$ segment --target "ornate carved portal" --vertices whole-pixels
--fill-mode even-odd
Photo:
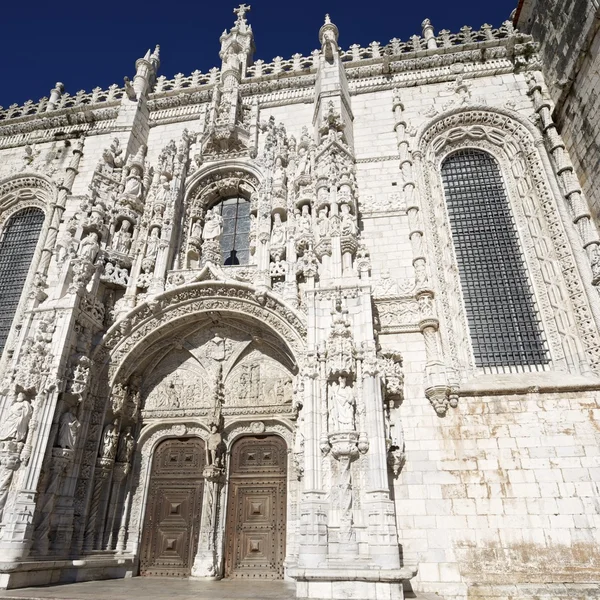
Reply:
[[[190,575],[198,544],[203,488],[202,472],[205,465],[205,453],[204,442],[198,438],[165,440],[156,450],[153,461],[140,556],[140,574],[148,576],[165,576],[186,577]]]
[[[283,579],[283,564],[285,556],[286,520],[287,449],[285,441],[277,436],[258,436],[254,437],[244,437],[234,444],[231,457],[230,485],[227,518],[225,576],[233,578],[244,578]]]

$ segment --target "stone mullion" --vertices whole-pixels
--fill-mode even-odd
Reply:
[[[554,163],[554,170],[562,188],[562,192],[567,201],[571,213],[571,217],[578,233],[592,268],[594,286],[600,285],[600,241],[597,230],[592,221],[588,204],[583,194],[564,144],[557,130],[552,117],[550,101],[544,100],[541,85],[532,74],[528,82],[530,95],[536,112],[539,116],[541,128],[547,143],[548,150]]]
[[[75,179],[77,175],[80,162],[83,152],[84,138],[79,138],[76,142],[70,162],[66,169],[66,173],[63,183],[60,185],[56,201],[52,206],[53,210],[50,225],[38,267],[37,272],[44,277],[47,275],[50,262],[57,238],[61,220],[65,209],[67,197],[70,193]]]

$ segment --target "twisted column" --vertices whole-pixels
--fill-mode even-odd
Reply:
[[[586,252],[592,271],[592,283],[600,292],[600,241],[597,230],[591,219],[591,213],[578,181],[563,141],[557,130],[552,117],[550,101],[544,99],[542,92],[542,85],[538,82],[535,73],[531,73],[527,81],[529,88],[528,92],[532,99],[535,110],[540,120],[540,127],[545,138],[547,147],[563,194],[569,207],[572,220],[580,237],[581,243]]]
[[[81,158],[83,154],[84,138],[80,138],[76,140],[72,153],[71,159],[66,169],[65,177],[59,188],[56,201],[52,208],[53,208],[49,230],[45,241],[37,271],[44,278],[47,276],[49,265],[56,242],[62,216],[65,210],[66,202],[68,196],[71,192],[74,181],[77,174]]]

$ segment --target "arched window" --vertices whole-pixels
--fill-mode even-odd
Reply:
[[[499,167],[494,157],[484,151],[466,149],[455,152],[445,159],[442,166],[442,177],[461,284],[476,366],[496,371],[498,367],[523,367],[534,368],[548,363],[549,359],[517,234],[516,227]]]
[[[39,208],[25,208],[9,218],[2,230],[0,237],[0,355],[8,337],[14,316],[19,304],[23,288],[26,282],[32,259],[37,245],[44,220],[44,214]]]
[[[212,208],[217,210],[223,219],[223,234],[221,240],[221,247],[224,265],[247,265],[249,261],[250,204],[250,202],[242,197],[235,197],[221,201]]]

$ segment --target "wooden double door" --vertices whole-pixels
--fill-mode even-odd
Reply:
[[[286,525],[287,448],[284,440],[277,436],[247,436],[237,441],[232,448],[228,499],[225,553],[225,576],[232,578],[265,579],[282,579],[285,554]]]
[[[286,527],[287,448],[284,440],[277,436],[250,436],[239,439],[233,446],[230,458],[230,472],[225,539],[225,576],[232,578],[267,579],[282,579],[285,554]],[[140,575],[186,577],[190,575],[198,545],[203,494],[203,482],[202,473],[205,466],[205,443],[198,438],[165,440],[157,448],[153,458],[140,554]]]
[[[190,575],[198,544],[202,506],[203,486],[202,472],[205,465],[205,451],[204,442],[198,438],[172,439],[162,442],[157,448],[154,455],[150,479],[148,499],[144,523],[140,556],[140,574],[148,576],[163,576],[186,577]]]

